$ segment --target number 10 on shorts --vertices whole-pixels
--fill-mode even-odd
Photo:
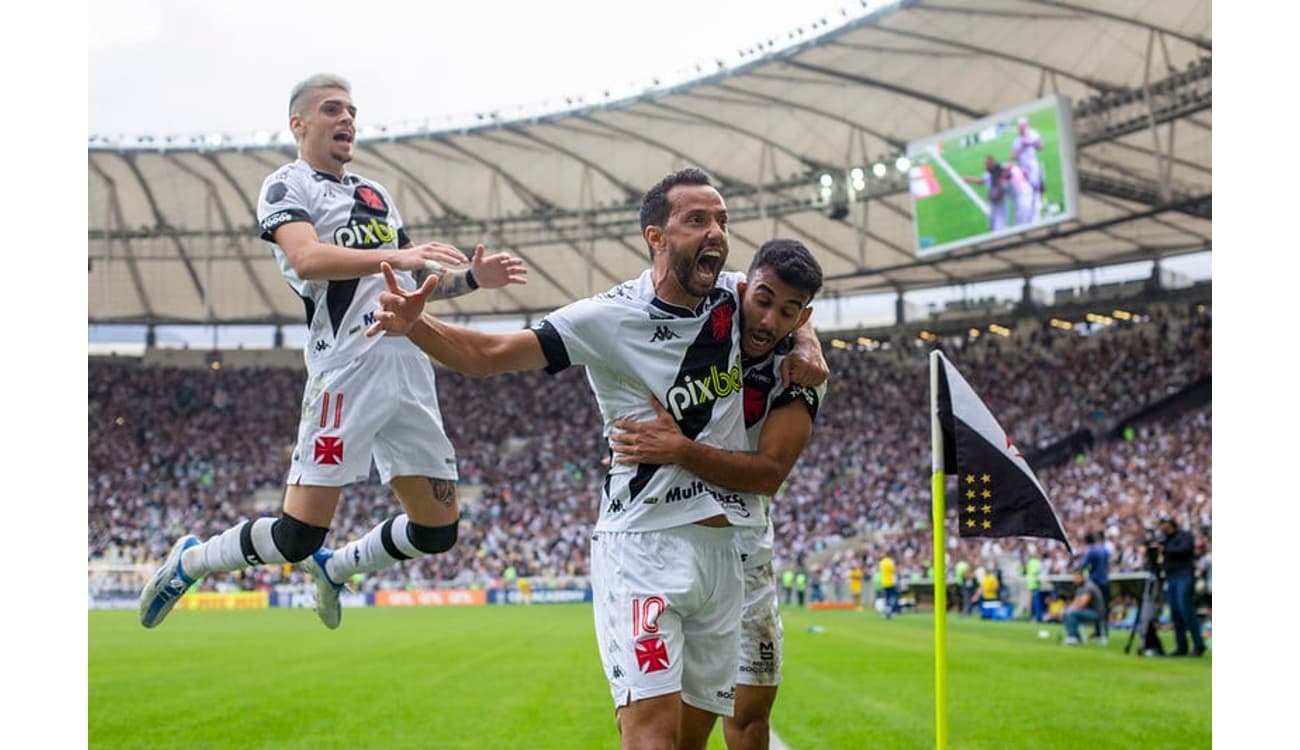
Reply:
[[[632,637],[637,639],[642,633],[655,634],[659,632],[658,617],[662,614],[666,607],[664,600],[658,596],[651,596],[644,599],[633,598],[631,602],[632,610]]]

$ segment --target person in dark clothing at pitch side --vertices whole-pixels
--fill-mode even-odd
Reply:
[[[1189,531],[1181,530],[1172,518],[1163,517],[1158,524],[1163,538],[1159,547],[1162,553],[1168,605],[1175,631],[1176,649],[1170,656],[1189,656],[1187,636],[1191,635],[1193,650],[1191,654],[1199,657],[1206,651],[1194,602],[1194,590],[1196,554],[1194,537]]]
[[[1102,596],[1101,607],[1106,615],[1096,625],[1096,634],[1099,638],[1105,636],[1110,603],[1109,552],[1101,535],[1090,532],[1085,535],[1086,550],[1080,566],[1080,571],[1085,572],[1088,578],[1096,584]]]

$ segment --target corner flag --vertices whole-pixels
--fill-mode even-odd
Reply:
[[[935,631],[936,721],[936,748],[946,750],[948,744],[946,615],[947,605],[947,575],[945,548],[945,474],[955,474],[958,481],[958,515],[959,537],[994,537],[1027,536],[1056,539],[1071,547],[1055,512],[1030,467],[991,413],[951,363],[937,350],[930,352],[932,464],[932,509]]]
[[[959,535],[963,537],[997,537],[1026,536],[1056,539],[1070,546],[1061,524],[1044,491],[1023,456],[981,400],[956,369],[941,353],[936,352],[939,365],[936,418],[943,433],[942,463],[936,462],[944,474],[956,475]]]

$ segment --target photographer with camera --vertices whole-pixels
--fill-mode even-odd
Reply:
[[[1157,547],[1162,556],[1162,567],[1166,583],[1166,594],[1175,631],[1176,649],[1170,656],[1189,656],[1187,637],[1190,631],[1193,648],[1191,655],[1200,656],[1206,651],[1194,602],[1195,565],[1197,555],[1194,537],[1189,531],[1181,530],[1170,516],[1160,518],[1159,529],[1161,536]]]

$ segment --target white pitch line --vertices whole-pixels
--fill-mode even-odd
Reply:
[[[932,157],[949,175],[956,183],[959,188],[980,208],[981,212],[987,216],[989,212],[989,207],[987,203],[978,196],[960,174],[957,173],[953,167],[947,163],[935,148],[932,146],[926,149]]]
[[[779,736],[776,732],[775,729],[769,726],[769,734],[770,738],[769,743],[769,750],[792,750]]]

